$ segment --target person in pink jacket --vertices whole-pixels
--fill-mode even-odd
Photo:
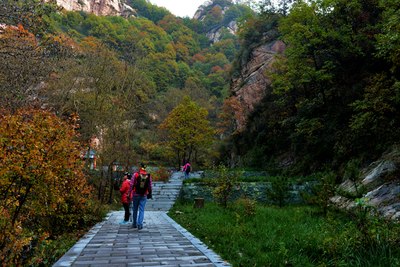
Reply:
[[[122,184],[120,188],[121,197],[121,201],[123,205],[125,213],[124,216],[124,221],[120,223],[122,224],[125,224],[129,222],[130,212],[129,208],[131,197],[129,194],[130,184],[130,177],[128,173],[125,173],[124,175]]]
[[[184,178],[187,179],[189,178],[191,170],[191,166],[189,161],[187,160],[186,160],[184,165],[182,169],[182,170],[184,173]]]
[[[143,228],[144,212],[146,203],[148,199],[152,198],[152,180],[150,174],[146,173],[146,168],[144,164],[141,164],[141,167],[138,172],[135,173],[131,179],[129,193],[133,191],[133,220],[132,227],[140,230]]]

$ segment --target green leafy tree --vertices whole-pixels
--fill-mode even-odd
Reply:
[[[320,173],[315,174],[315,180],[319,182],[315,183],[311,189],[311,193],[305,193],[303,196],[309,204],[315,205],[319,207],[325,216],[326,216],[328,212],[332,205],[331,198],[335,195],[336,189],[336,174],[330,170],[326,172]]]
[[[159,127],[160,129],[165,130],[165,144],[174,151],[178,166],[186,159],[191,160],[195,154],[203,151],[212,143],[214,132],[215,132],[207,119],[208,113],[206,109],[199,106],[193,101],[189,97],[185,97],[181,103],[173,109]]]
[[[400,38],[399,34],[400,28],[400,15],[398,11],[400,7],[400,3],[395,0],[379,0],[379,5],[383,10],[382,19],[382,32],[377,35],[377,45],[378,55],[385,58],[393,64],[392,71],[398,71],[400,64]]]
[[[156,23],[162,19],[166,16],[172,14],[165,8],[156,6],[145,0],[129,0],[130,6],[131,6],[136,10],[137,10],[138,14]]]
[[[399,68],[400,53],[399,22],[400,18],[398,10],[400,6],[399,1],[378,1],[382,12],[381,31],[376,35],[377,41],[375,45],[377,52],[377,59],[384,60],[386,63],[380,62],[381,68],[377,69],[375,74],[369,76],[367,80],[363,96],[350,105],[354,112],[350,122],[351,132],[354,136],[348,141],[363,150],[362,156],[367,157],[373,151],[383,151],[399,140],[399,134],[397,130],[400,124],[399,115],[400,97]]]
[[[283,207],[286,201],[287,203],[288,199],[289,195],[290,197],[290,184],[288,180],[288,177],[284,176],[273,176],[275,177],[270,177],[270,187],[267,187],[266,191],[267,195],[272,201],[273,202],[279,205],[279,207]]]
[[[397,130],[400,125],[399,113],[400,99],[400,84],[398,80],[389,73],[381,73],[373,76],[369,79],[370,83],[366,88],[362,99],[356,100],[351,106],[355,110],[350,121],[350,129],[353,134],[352,143],[358,147],[363,148],[361,154],[365,159],[371,151],[384,151],[393,144],[398,142],[400,135]]]

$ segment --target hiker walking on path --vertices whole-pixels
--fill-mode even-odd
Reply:
[[[119,188],[121,195],[121,201],[123,205],[125,213],[124,215],[124,219],[121,223],[121,224],[125,224],[129,222],[130,212],[129,206],[130,204],[130,200],[131,198],[129,194],[130,184],[130,178],[129,173],[126,172],[123,177],[123,181],[120,190]]]
[[[184,178],[187,179],[189,178],[191,170],[191,166],[188,160],[187,160],[184,166],[183,167],[182,171],[184,172]]]
[[[140,230],[143,228],[144,212],[146,203],[148,199],[152,198],[152,183],[150,174],[146,173],[146,168],[144,164],[141,164],[141,167],[138,172],[136,172],[130,182],[129,195],[133,192],[133,220],[132,227]]]

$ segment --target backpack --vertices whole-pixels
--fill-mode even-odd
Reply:
[[[191,165],[187,165],[185,171],[187,173],[191,172]]]
[[[149,174],[140,174],[140,172],[137,178],[136,177],[135,190],[136,194],[138,194],[142,196],[145,194],[149,187],[150,180],[149,178]]]

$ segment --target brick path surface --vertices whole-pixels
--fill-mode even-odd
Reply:
[[[127,224],[120,224],[123,219],[124,213],[122,210],[109,213],[103,222],[97,224],[82,238],[62,257],[52,267],[71,266],[115,267],[136,266],[215,266],[219,267],[226,266],[230,266],[230,264],[224,261],[209,248],[170,218],[165,211],[145,211],[144,225],[143,229],[139,230],[131,227],[131,223]]]

